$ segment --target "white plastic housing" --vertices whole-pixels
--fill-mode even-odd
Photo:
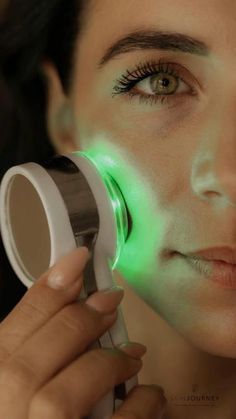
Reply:
[[[65,203],[55,183],[44,168],[36,163],[26,163],[12,168],[7,171],[2,180],[0,192],[0,224],[2,237],[8,258],[16,274],[26,287],[30,288],[35,280],[63,255],[76,248],[76,243]],[[93,261],[96,280],[98,290],[102,290],[115,285],[108,261],[116,256],[117,233],[115,217],[108,192],[93,163],[76,152],[63,155],[75,163],[85,176],[91,189],[96,202],[99,215],[99,230],[94,249]],[[108,332],[101,337],[100,341],[104,347],[112,347],[129,340],[122,313],[119,307],[117,321]],[[110,419],[113,412],[113,393],[111,392],[99,402],[89,419]],[[139,383],[136,376],[125,382],[127,392]],[[25,205],[18,206],[19,198],[19,190],[24,199]],[[34,256],[37,252],[37,264],[34,264]],[[18,187],[14,189],[14,182],[19,182]],[[21,260],[28,261],[26,266]],[[9,217],[9,208],[11,208],[11,217]],[[24,220],[18,224],[17,220]]]

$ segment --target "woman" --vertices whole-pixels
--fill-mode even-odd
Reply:
[[[144,176],[151,191],[157,220],[162,227],[154,250],[158,269],[137,279],[116,275],[117,282],[126,289],[122,307],[131,340],[142,341],[148,348],[139,377],[141,383],[154,383],[163,386],[167,398],[166,419],[188,418],[233,419],[236,415],[235,390],[236,382],[236,325],[235,287],[226,288],[209,279],[213,265],[198,265],[196,269],[187,254],[196,253],[197,249],[226,246],[234,248],[235,193],[234,130],[234,56],[232,52],[236,37],[235,24],[236,8],[234,0],[230,0],[223,4],[221,0],[190,2],[186,0],[160,2],[155,0],[140,1],[88,0],[84,2],[51,2],[46,8],[46,2],[40,1],[36,9],[23,1],[22,17],[16,16],[12,30],[20,36],[14,42],[10,40],[8,25],[2,35],[4,51],[4,76],[17,98],[33,98],[32,107],[39,103],[46,103],[44,115],[31,109],[32,120],[37,122],[38,131],[32,126],[37,145],[45,136],[38,137],[42,120],[46,123],[48,136],[56,152],[61,153],[87,149],[103,138],[108,149],[119,152],[121,166],[126,161]],[[47,104],[43,99],[43,85],[48,94]],[[140,185],[139,180],[133,186],[139,193]],[[150,221],[150,235],[153,226]],[[44,9],[44,19],[40,19]]]

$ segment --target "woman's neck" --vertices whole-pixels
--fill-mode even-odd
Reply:
[[[116,279],[117,283],[125,288],[125,295],[121,305],[130,340],[140,342],[147,346],[147,352],[143,358],[143,367],[139,374],[139,384],[158,384],[164,388],[168,404],[166,415],[164,419],[212,419],[236,419],[236,401],[235,397],[236,379],[236,359],[225,358],[209,354],[195,347],[177,332],[145,303],[136,296],[121,277],[117,275]]]

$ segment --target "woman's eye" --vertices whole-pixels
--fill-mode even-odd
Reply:
[[[149,76],[141,81],[137,83],[135,87],[139,86],[139,90],[143,90],[145,94],[149,95],[154,94],[159,96],[162,95],[173,95],[179,90],[180,93],[184,91],[188,91],[184,82],[175,76],[163,73],[158,73],[160,74],[156,75]],[[185,88],[179,89],[181,86]]]
[[[147,63],[142,67],[138,66],[135,72],[131,73],[127,70],[127,75],[123,75],[117,82],[119,83],[114,86],[114,92],[113,96],[117,94],[126,94],[132,98],[137,96],[141,101],[145,101],[153,103],[159,102],[163,103],[165,101],[169,102],[177,99],[176,96],[182,96],[186,94],[191,95],[196,95],[196,93],[180,75],[179,71],[175,69],[175,65],[171,63],[162,63],[160,60],[159,63]]]

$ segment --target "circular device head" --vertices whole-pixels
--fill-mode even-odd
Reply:
[[[55,156],[41,166],[35,163],[28,163],[13,167],[7,171],[2,180],[0,195],[0,220],[3,241],[10,261],[16,273],[25,285],[29,286],[61,256],[77,246],[86,246],[91,249],[98,238],[102,254],[108,257],[110,269],[115,269],[122,247],[126,240],[129,232],[128,226],[128,213],[123,196],[115,180],[102,168],[97,165],[95,161],[88,157],[85,153],[77,152],[62,156]]]

